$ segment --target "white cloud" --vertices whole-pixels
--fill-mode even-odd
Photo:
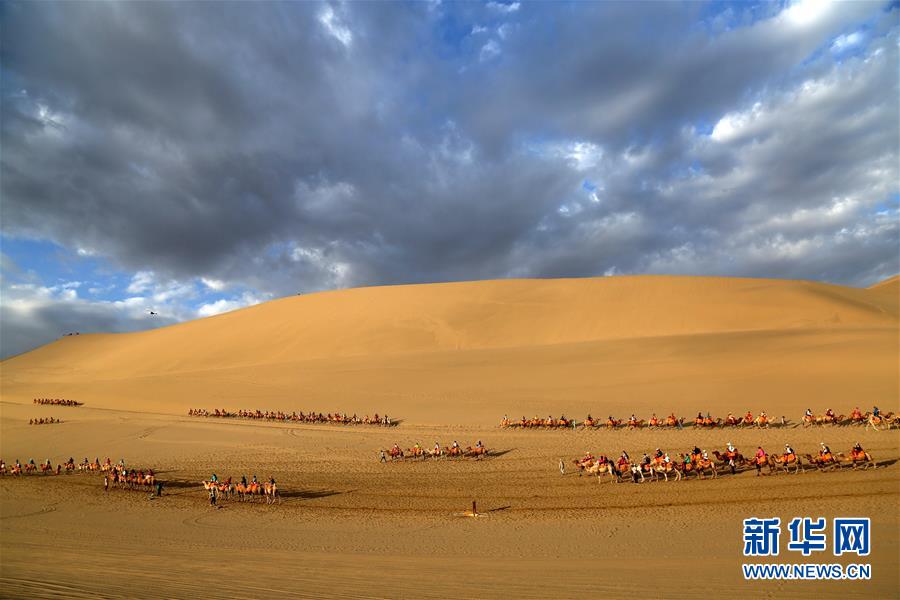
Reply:
[[[479,57],[479,60],[483,62],[491,59],[501,54],[501,49],[499,43],[495,40],[492,39],[482,46]]]
[[[864,39],[863,35],[859,30],[851,33],[838,36],[831,45],[832,52],[839,53],[861,44]]]
[[[260,303],[268,299],[248,292],[237,298],[225,299],[220,299],[213,302],[204,304],[199,307],[196,312],[197,317],[207,317],[217,315]]]
[[[342,43],[345,47],[349,47],[352,43],[353,39],[353,35],[349,28],[342,24],[338,19],[334,12],[333,8],[329,5],[324,7],[318,17],[319,21],[327,32],[336,39]]]
[[[520,3],[518,2],[509,3],[509,4],[492,1],[488,2],[486,6],[490,9],[500,12],[505,13],[510,13],[517,12],[520,8]]]
[[[135,294],[141,293],[147,290],[152,286],[155,285],[155,279],[153,271],[139,271],[133,276],[129,285],[126,290],[128,293]]]
[[[202,277],[201,282],[208,288],[215,291],[220,291],[226,288],[226,284],[224,281],[210,278]]]

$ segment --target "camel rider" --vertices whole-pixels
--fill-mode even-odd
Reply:
[[[644,453],[641,462],[642,465],[648,465],[651,463],[651,459],[649,455],[646,453]]]
[[[211,477],[211,481],[214,483],[217,483],[218,481],[217,476],[214,472]]]
[[[813,416],[812,410],[808,408],[805,413],[805,417],[809,419],[811,419]]]
[[[655,457],[658,459],[663,457],[664,453],[662,452],[660,448],[657,448],[655,453]]]
[[[854,446],[853,447],[853,452],[860,454],[864,452],[863,448],[862,447],[859,442],[856,442]]]
[[[783,457],[786,461],[787,460],[795,454],[794,450],[789,444],[785,444],[785,452]]]
[[[272,477],[270,477],[269,484],[274,486],[275,484],[275,479]]]
[[[763,447],[758,447],[758,449],[755,455],[755,457],[759,460],[757,461],[762,460],[763,462],[766,460],[767,456],[766,452],[761,448]]]
[[[33,459],[34,458],[30,459],[29,463],[31,466],[35,466],[35,464]]]
[[[875,417],[879,417],[880,415],[880,411],[878,407],[877,406],[873,406],[873,416]]]
[[[667,464],[671,462],[671,460],[668,454],[669,453],[665,453],[663,459],[663,461]]]
[[[707,451],[704,450],[702,453],[702,457],[704,461],[708,461],[708,455]]]
[[[256,475],[254,474],[252,478],[252,483],[254,484],[258,484],[258,480]]]
[[[692,450],[691,454],[695,456],[701,454],[701,449],[698,448],[700,447],[694,446],[696,447]]]
[[[828,460],[832,459],[832,454],[830,448],[822,442],[820,442],[821,449],[820,451],[820,455],[823,459]]]
[[[830,418],[834,418],[835,415],[834,414],[833,410],[829,408],[829,409],[826,410],[825,415],[826,417]]]
[[[628,454],[625,450],[623,450],[620,458],[620,462],[629,462],[630,458]]]
[[[436,441],[435,440],[434,449],[434,454],[439,454],[440,452],[440,446],[438,442]]]
[[[483,449],[483,445],[481,440],[478,440],[475,447],[480,450]]]
[[[247,480],[245,475],[243,475],[241,479],[241,483],[244,487],[245,486],[247,485]]]
[[[752,421],[753,417],[751,412],[752,411],[748,410],[745,416],[745,420],[748,421]]]
[[[852,412],[851,417],[855,419],[859,419],[862,418],[862,414],[858,406],[857,405]]]
[[[458,441],[454,440],[451,447],[453,449],[459,449],[460,447]]]
[[[736,453],[736,449],[735,448],[731,442],[728,442],[727,445],[727,451],[730,453]]]

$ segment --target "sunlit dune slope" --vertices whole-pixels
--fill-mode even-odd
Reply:
[[[356,411],[391,410],[424,421],[457,417],[457,407],[469,411],[455,420],[518,410],[579,410],[603,400],[650,406],[658,396],[692,388],[703,401],[721,401],[726,392],[739,398],[753,392],[772,394],[766,382],[780,382],[781,389],[817,391],[825,397],[855,389],[897,401],[898,279],[865,290],[803,281],[656,276],[556,280],[510,280],[363,288],[289,297],[223,315],[139,333],[72,336],[0,363],[4,399],[23,401],[41,395],[78,396],[95,404],[179,412],[189,406],[243,406]]]

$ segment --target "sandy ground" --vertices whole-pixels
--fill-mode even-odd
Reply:
[[[125,458],[131,464],[155,469],[166,483],[166,495],[152,500],[147,492],[102,489],[100,476],[83,474],[0,478],[0,596],[12,598],[262,596],[380,598],[829,598],[900,598],[900,432],[850,428],[727,431],[508,431],[497,426],[502,416],[637,417],[760,412],[797,422],[805,410],[900,409],[900,279],[860,290],[809,282],[685,277],[613,277],[597,279],[486,282],[360,289],[288,298],[212,318],[134,334],[72,336],[0,363],[0,457],[7,461]],[[704,481],[613,484],[559,472],[557,464],[586,452],[639,455],[659,447],[673,453],[699,447],[722,450],[729,440],[749,455],[759,444],[774,453],[790,442],[800,453],[815,452],[821,440],[843,453],[859,440],[883,465],[876,470],[757,477],[751,471]],[[743,518],[867,516],[874,522],[871,582],[744,582],[741,570]],[[396,428],[312,426],[186,417],[190,407],[390,414],[403,422]],[[276,477],[284,496],[278,505],[230,502],[213,509],[198,481],[211,475]],[[449,445],[455,438],[465,447],[480,439],[497,454],[488,460],[378,463],[378,451],[394,444]],[[851,562],[850,558],[783,552],[777,562]],[[85,402],[83,407],[35,406],[33,397],[61,397]],[[28,418],[63,418],[61,425],[28,426]],[[476,499],[482,517],[462,516]]]
[[[104,494],[100,476],[81,474],[0,479],[0,595],[7,597],[188,597],[216,587],[226,595],[257,597],[276,592],[298,597],[474,598],[663,597],[828,597],[891,598],[900,592],[898,505],[900,489],[900,438],[897,431],[867,432],[854,428],[713,432],[503,431],[496,427],[401,426],[395,429],[267,424],[81,408],[37,407],[3,402],[1,455],[6,461],[111,457],[155,468],[168,484],[163,498],[151,500],[146,492],[113,489]],[[672,452],[698,445],[718,449],[730,440],[743,450],[761,444],[773,450],[789,440],[800,452],[813,450],[824,439],[837,451],[859,441],[887,466],[866,472],[806,473],[758,477],[749,472],[703,481],[601,484],[594,478],[559,474],[556,461],[587,451],[636,454],[660,446]],[[804,516],[870,516],[873,520],[873,579],[868,582],[744,582],[741,573],[741,520],[751,516],[779,516],[784,520]],[[280,504],[225,502],[220,510],[209,506],[199,481],[212,474],[274,476],[285,494]],[[378,463],[377,450],[392,444],[473,443],[477,437],[504,454],[485,460]],[[66,423],[33,428],[22,422],[27,415],[60,415]],[[474,498],[484,517],[460,517]],[[783,561],[807,562],[800,555],[781,549]]]

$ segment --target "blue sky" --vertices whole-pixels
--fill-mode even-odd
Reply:
[[[355,286],[494,278],[670,273],[811,279],[867,286],[900,270],[900,204],[898,200],[898,3],[890,2],[429,3],[46,3],[10,2],[3,4],[0,92],[3,96],[0,225],[0,355],[22,352],[71,331],[130,331],[208,316],[281,296]]]

